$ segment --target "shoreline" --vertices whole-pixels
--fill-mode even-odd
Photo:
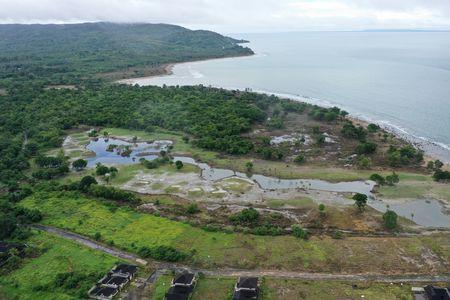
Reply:
[[[373,120],[369,117],[363,117],[359,115],[349,114],[347,118],[356,123],[361,124],[366,126],[371,123],[379,125],[382,129],[416,148],[424,152],[424,164],[431,160],[441,160],[444,164],[443,169],[450,170],[450,159],[449,154],[445,155],[443,152],[450,151],[438,142],[431,141],[425,138],[416,136],[399,127],[384,120]],[[250,88],[225,87],[209,85],[212,87],[230,90],[238,90],[242,91],[247,90],[251,92],[269,95],[274,95],[280,98],[285,99],[302,102],[323,107],[330,107],[335,105],[327,101],[307,96],[274,92],[262,90],[254,90]],[[149,76],[133,77],[114,81],[117,83],[133,85],[138,84],[134,81],[141,79],[147,79],[157,77],[163,77],[173,75],[173,68],[177,65],[220,59],[226,59],[252,56],[256,55],[256,53],[249,55],[232,56],[217,58],[212,58],[189,61],[177,63],[170,63],[163,66],[159,74],[153,74]],[[442,151],[442,156],[438,153]]]

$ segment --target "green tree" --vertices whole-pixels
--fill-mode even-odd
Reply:
[[[352,198],[354,201],[355,199],[355,204],[360,212],[363,212],[367,203],[367,199],[368,199],[367,195],[359,193],[356,193]]]
[[[176,169],[179,170],[184,166],[182,161],[178,160],[175,162]]]
[[[300,227],[300,226],[296,224],[292,226],[292,234],[296,237],[301,239],[306,240],[309,238],[309,234],[307,230]]]
[[[250,172],[248,173],[252,172],[253,168],[253,166],[254,166],[252,162],[248,161],[250,162],[246,162],[246,164],[245,164],[247,172]]]
[[[385,178],[382,176],[378,174],[375,173],[371,175],[369,179],[376,182],[379,185],[384,185],[386,182]]]
[[[78,159],[76,160],[72,163],[72,167],[76,169],[78,171],[80,171],[87,167],[87,161],[83,159]]]
[[[398,216],[397,215],[394,211],[388,210],[383,214],[383,221],[384,225],[386,228],[391,230],[396,228],[397,226],[397,220]]]
[[[80,181],[79,185],[79,189],[82,191],[88,191],[89,187],[93,184],[98,184],[96,180],[93,176],[87,175],[89,176],[84,176]]]
[[[386,182],[387,184],[392,186],[399,182],[399,176],[394,172],[390,175],[386,176]]]

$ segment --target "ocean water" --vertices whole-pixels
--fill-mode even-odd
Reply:
[[[445,161],[450,163],[450,32],[303,32],[297,33],[243,34],[235,36],[251,41],[247,45],[255,51],[256,55],[247,57],[221,59],[179,64],[174,67],[172,75],[148,78],[139,78],[125,81],[129,83],[144,85],[188,85],[201,84],[234,89],[250,88],[254,91],[272,93],[326,106],[335,105],[347,110],[354,116],[377,123],[395,132],[416,143],[427,152]]]

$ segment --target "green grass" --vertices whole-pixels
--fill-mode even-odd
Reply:
[[[284,206],[290,206],[296,208],[313,208],[317,206],[318,206],[313,199],[306,197],[301,197],[303,198],[291,199],[286,199],[288,200],[282,199],[270,199],[266,200],[268,206],[275,209],[280,208]]]
[[[225,179],[217,184],[225,190],[237,193],[243,193],[247,192],[252,188],[253,184],[248,182],[247,180],[236,178],[227,178],[229,179]]]
[[[20,203],[28,208],[39,208],[44,215],[43,224],[67,229],[92,238],[96,232],[100,233],[105,242],[113,241],[116,246],[133,252],[143,246],[168,245],[189,253],[194,253],[189,260],[192,265],[212,268],[217,266],[243,268],[270,268],[322,272],[338,272],[349,271],[380,272],[387,268],[422,273],[429,271],[431,267],[405,263],[400,257],[407,257],[421,261],[421,253],[408,249],[426,249],[427,247],[420,238],[367,238],[349,237],[343,240],[334,240],[328,237],[313,237],[306,242],[291,236],[258,236],[234,233],[230,234],[222,232],[208,232],[184,223],[178,222],[148,214],[137,212],[130,208],[122,207],[113,212],[99,200],[88,199],[75,193],[38,193]],[[436,247],[433,251],[445,261],[450,261],[450,235],[435,235]],[[346,259],[346,253],[351,253],[351,259]]]
[[[406,300],[413,299],[410,285],[406,285],[393,284],[395,285],[377,283],[363,282],[365,283],[357,282],[357,288],[352,287],[353,282],[321,281],[304,281],[284,279],[265,278],[263,286],[263,299],[274,300],[286,300],[309,299],[313,300],[334,299],[357,299],[380,300]]]
[[[397,184],[393,186],[384,186],[380,187],[378,191],[380,196],[393,199],[404,198],[409,198],[422,199],[431,197],[439,199],[446,201],[450,201],[450,185],[448,184],[439,183],[429,180],[422,180],[416,177],[412,177],[414,178],[402,180]]]
[[[114,266],[118,259],[98,251],[93,250],[70,241],[42,232],[36,232],[27,243],[36,246],[44,250],[42,254],[35,258],[27,258],[21,266],[16,270],[4,276],[0,277],[0,298],[6,299],[77,299],[77,297],[67,293],[60,288],[48,291],[36,291],[32,288],[39,285],[44,285],[52,282],[57,274],[72,271],[76,271],[88,273],[95,272],[101,274],[98,280],[109,270]],[[88,290],[95,282],[86,282],[82,286],[88,286]]]
[[[170,287],[173,276],[169,275],[161,275],[163,276],[159,276],[153,288],[152,289],[152,300],[163,300],[166,292],[167,292]]]

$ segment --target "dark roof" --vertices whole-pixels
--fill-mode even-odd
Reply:
[[[255,290],[239,290],[234,292],[232,300],[243,300],[258,299],[258,291],[257,289]]]
[[[128,278],[117,276],[113,276],[108,282],[108,284],[117,285],[121,285],[125,284],[129,281]]]
[[[116,288],[100,286],[99,286],[95,288],[91,291],[91,292],[92,295],[96,296],[111,297],[115,295],[118,291],[118,289]]]
[[[445,288],[436,287],[429,285],[424,288],[427,295],[430,300],[450,300],[450,293],[449,289]]]
[[[186,294],[166,294],[164,300],[188,300],[188,295]]]
[[[187,285],[191,284],[195,276],[195,274],[186,272],[180,274],[173,279],[173,284],[187,284]]]
[[[14,248],[18,249],[19,251],[23,249],[23,245],[15,243],[9,243],[2,241],[0,241],[0,253],[5,253]]]
[[[130,274],[128,275],[132,276],[137,272],[138,268],[137,266],[125,264],[120,264],[116,266],[112,272],[115,273]]]
[[[237,288],[252,289],[256,289],[258,286],[258,278],[256,277],[240,277],[236,286]]]

